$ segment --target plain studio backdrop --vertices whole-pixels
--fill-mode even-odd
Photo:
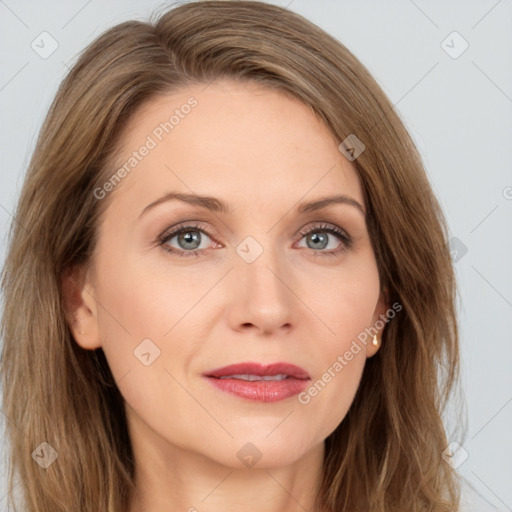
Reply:
[[[461,332],[463,384],[467,401],[468,426],[466,439],[448,439],[463,446],[458,454],[458,469],[490,504],[486,510],[512,511],[512,338],[510,324],[512,312],[512,0],[449,1],[405,0],[380,1],[330,0],[269,0],[305,16],[346,45],[367,67],[393,103],[420,150],[429,177],[447,218],[460,292],[458,308]],[[110,26],[131,19],[146,20],[153,10],[172,6],[172,2],[134,0],[0,1],[0,33],[2,48],[0,60],[1,153],[0,188],[0,265],[4,261],[8,229],[40,126],[59,84],[83,48]],[[6,443],[1,444],[0,479],[0,510],[6,510]],[[7,420],[2,414],[1,433]]]

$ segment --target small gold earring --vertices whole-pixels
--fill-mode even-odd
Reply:
[[[376,346],[380,343],[379,342],[377,336],[378,335],[374,335],[372,342],[373,345]]]

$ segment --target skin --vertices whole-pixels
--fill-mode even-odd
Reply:
[[[379,286],[379,275],[363,212],[351,204],[334,204],[310,213],[297,214],[297,204],[338,193],[351,197],[365,208],[362,188],[353,163],[340,154],[337,142],[306,105],[288,95],[256,85],[225,80],[208,85],[195,85],[149,102],[133,117],[122,136],[123,150],[120,162],[125,162],[161,122],[194,95],[199,104],[102,200],[110,201],[98,229],[98,242],[91,262],[63,282],[70,312],[68,319],[78,345],[90,350],[102,347],[125,402],[137,469],[137,490],[128,512],[201,511],[285,511],[312,510],[324,456],[324,440],[344,419],[358,387],[366,359],[379,350],[369,342],[307,405],[299,403],[297,396],[271,403],[251,402],[218,390],[202,377],[203,372],[237,362],[288,362],[306,369],[315,383],[349,348],[360,332],[374,324],[388,307]],[[191,234],[201,237],[198,256],[181,257],[166,251],[157,237],[185,220],[200,224]],[[227,203],[230,213],[214,212],[173,199],[141,213],[147,206],[171,191],[213,196]],[[250,235],[264,250],[254,262],[248,264],[235,250]],[[146,367],[133,352],[147,338],[160,349],[160,356]],[[352,246],[332,255],[344,242],[316,225],[325,223],[339,227],[353,238]],[[256,465],[249,469],[236,455],[250,441],[262,455]],[[191,247],[175,236],[165,244],[185,253]],[[314,233],[302,237],[303,228]]]

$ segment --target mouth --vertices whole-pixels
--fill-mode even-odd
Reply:
[[[287,363],[276,363],[268,365],[251,362],[246,362],[227,366],[210,371],[203,375],[215,388],[243,399],[252,401],[271,402],[283,400],[299,394],[308,384],[311,378],[306,370],[295,365]]]

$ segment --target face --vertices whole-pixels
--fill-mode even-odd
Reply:
[[[85,305],[77,320],[83,333],[75,332],[78,344],[89,349],[102,347],[125,402],[133,444],[150,439],[169,457],[186,452],[232,468],[248,465],[247,455],[259,459],[258,467],[287,466],[318,447],[344,418],[357,390],[366,359],[374,354],[377,348],[357,341],[359,335],[374,324],[386,308],[381,295],[376,263],[365,221],[363,192],[353,164],[341,154],[334,139],[306,105],[293,98],[257,85],[223,81],[184,89],[146,104],[132,119],[122,137],[123,149],[117,169],[126,163],[125,172],[96,192],[99,201],[109,201],[98,230],[98,241],[82,295]],[[338,202],[316,202],[338,195]],[[243,366],[215,371],[237,363]],[[197,201],[197,196],[208,196],[208,200]]]

